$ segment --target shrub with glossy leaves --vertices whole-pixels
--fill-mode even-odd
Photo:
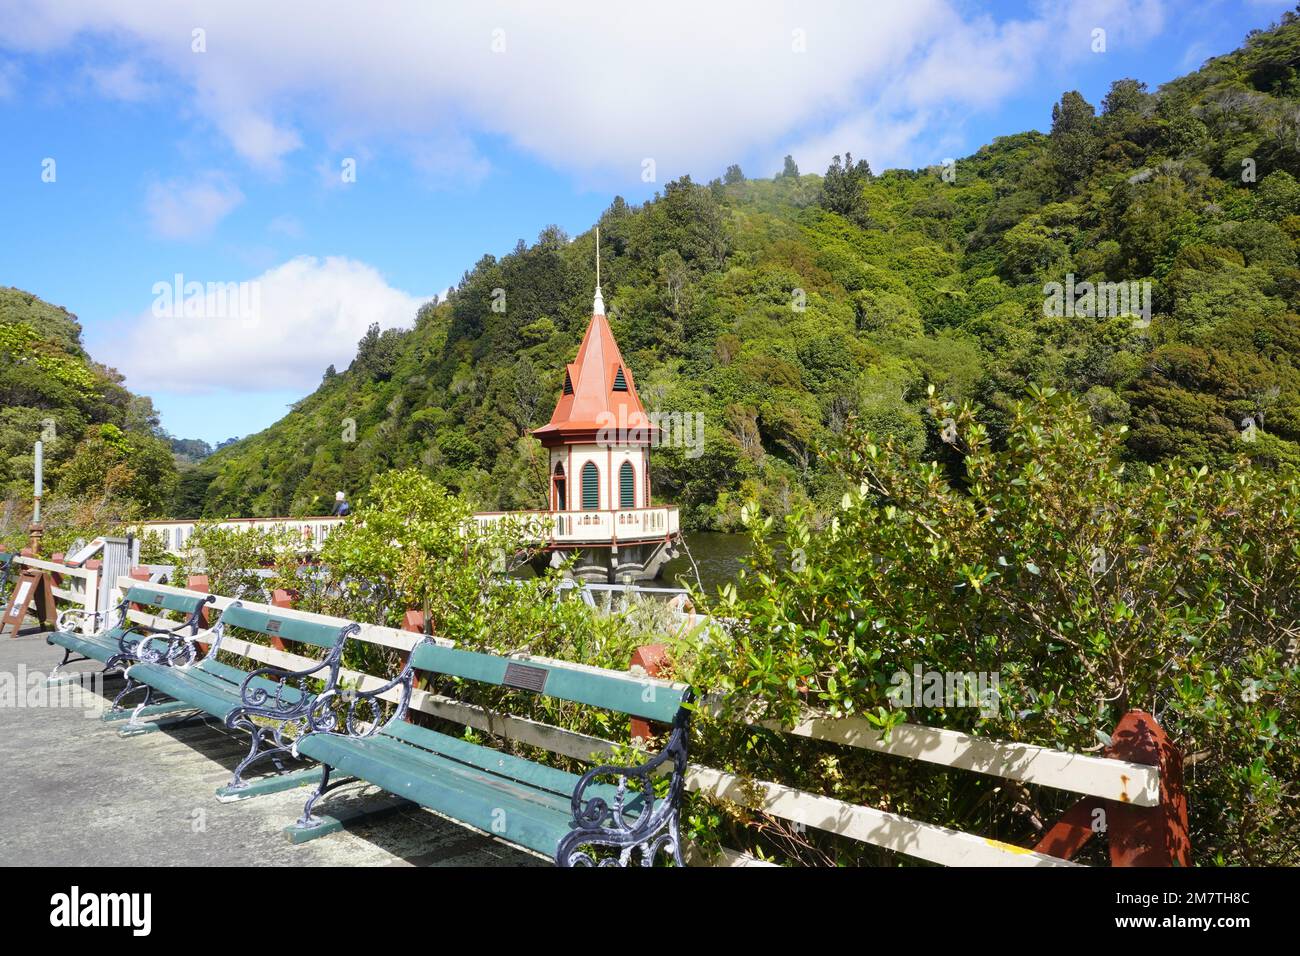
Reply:
[[[850,431],[833,459],[853,487],[825,528],[794,520],[779,560],[767,540],[768,521],[752,518],[756,558],[737,588],[727,588],[711,612],[736,623],[713,634],[693,666],[695,683],[729,693],[730,707],[787,721],[809,706],[837,715],[863,715],[885,728],[905,720],[1079,751],[1096,750],[1130,707],[1153,713],[1185,756],[1194,858],[1198,863],[1300,864],[1300,819],[1293,793],[1300,771],[1298,640],[1300,622],[1300,476],[1292,469],[1265,470],[1246,461],[1219,471],[1182,465],[1136,466],[1122,462],[1123,427],[1099,428],[1080,403],[1043,389],[1015,409],[1005,443],[994,449],[972,409],[934,404],[936,424],[954,447],[946,462],[918,460],[904,447]],[[864,795],[925,813],[925,819],[1028,839],[1070,802],[1053,793],[1006,787],[999,798],[986,780],[951,770],[937,786],[931,769],[895,765],[893,792],[873,789],[878,780],[861,780]],[[895,707],[893,676],[918,664],[926,671],[997,673],[999,698],[995,713],[971,707]],[[808,758],[792,743],[783,751],[808,784]],[[843,793],[844,762],[821,784]],[[923,777],[933,789],[912,793]]]

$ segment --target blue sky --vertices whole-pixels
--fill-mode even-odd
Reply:
[[[867,157],[874,169],[925,165],[964,155],[996,136],[1050,125],[1051,105],[1069,88],[1098,104],[1113,78],[1135,77],[1155,86],[1239,45],[1248,30],[1272,23],[1291,2],[1131,0],[973,3],[945,0],[882,4],[752,0],[746,3],[399,3],[277,2],[154,0],[0,0],[0,282],[30,291],[79,315],[93,356],[122,370],[131,388],[152,396],[170,433],[214,442],[264,428],[313,387],[327,364],[347,365],[367,324],[409,325],[420,302],[452,285],[485,251],[500,255],[552,222],[575,234],[588,228],[616,194],[638,203],[684,172],[704,182],[738,161],[749,176],[769,176],[791,152],[805,171],[821,171],[836,151]],[[245,283],[245,309],[202,304],[189,314],[159,299],[178,273],[186,283]]]

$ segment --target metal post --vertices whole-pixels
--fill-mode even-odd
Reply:
[[[37,440],[34,447],[34,504],[33,519],[29,531],[31,551],[39,557],[41,540],[43,536],[43,527],[41,521],[41,499],[43,488],[43,441]]]

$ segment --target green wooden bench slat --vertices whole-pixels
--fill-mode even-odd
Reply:
[[[633,676],[596,673],[555,663],[543,663],[530,660],[515,660],[433,644],[421,644],[413,652],[413,666],[417,669],[450,675],[497,685],[505,684],[509,665],[516,665],[524,672],[542,670],[546,671],[544,688],[538,692],[549,696],[670,724],[676,715],[686,692],[686,688],[674,688],[640,680]]]
[[[191,667],[170,667],[153,664],[138,664],[131,668],[131,677],[177,699],[193,705],[223,719],[241,704],[240,686],[249,674],[239,669],[213,660],[204,660]],[[273,694],[277,691],[277,683],[257,676],[250,686],[261,688]],[[297,688],[290,686],[282,690],[282,699],[291,703],[299,701],[303,695]]]
[[[390,736],[402,741],[404,750],[420,748],[481,770],[552,792],[561,797],[566,813],[571,809],[571,796],[581,778],[577,775],[512,755],[492,748],[462,740],[402,721],[387,724],[380,732],[380,737]],[[585,791],[588,796],[603,796],[612,807],[615,799],[616,787],[611,784],[593,783]],[[630,791],[623,806],[630,817],[637,816],[643,802],[638,791]]]
[[[307,749],[316,752],[317,757],[336,766],[335,759],[352,749],[406,768],[419,778],[444,768],[466,772],[480,771],[525,785],[530,799],[563,814],[567,819],[571,811],[571,796],[581,778],[577,775],[400,721],[385,726],[376,736],[362,738],[330,734],[313,734],[299,742],[314,741]],[[597,782],[587,787],[587,797],[603,797],[612,807],[616,798],[616,786]],[[639,791],[631,790],[625,797],[624,809],[628,818],[636,818],[644,802]]]
[[[334,625],[318,623],[253,610],[241,605],[231,605],[223,612],[221,619],[225,624],[268,635],[312,644],[326,649],[334,647],[337,642],[341,628]]]
[[[461,740],[401,720],[387,725],[380,731],[381,735],[394,737],[408,745],[413,745],[486,771],[561,794],[567,801],[578,783],[579,776],[497,750]]]
[[[436,776],[444,771],[454,775],[470,777],[488,783],[495,779],[497,788],[515,800],[521,801],[547,813],[558,813],[568,817],[571,803],[568,795],[562,796],[548,789],[534,787],[410,746],[390,737],[374,736],[350,739],[342,746],[349,752],[355,752],[404,771],[418,779],[431,775]],[[334,753],[338,755],[342,752],[335,749]]]
[[[374,749],[355,745],[375,742],[351,737],[342,749],[331,746],[330,741],[342,739],[326,734],[311,734],[300,740],[298,747],[300,753],[326,762],[347,774],[361,778],[393,794],[410,799],[455,819],[539,852],[554,856],[559,842],[569,830],[569,810],[550,809],[536,802],[541,792],[448,761],[437,773],[430,774],[422,761],[406,762],[386,753],[381,755]]]
[[[146,586],[133,586],[128,589],[124,599],[130,603],[155,606],[169,610],[191,615],[207,598],[171,594],[151,589]]]
[[[238,700],[240,692],[239,687],[249,675],[247,671],[210,659],[206,659],[183,671],[200,679],[207,678],[209,683],[215,681],[230,687],[230,693]],[[277,683],[264,677],[253,678],[250,686],[263,689],[274,694],[277,688]],[[304,695],[295,687],[290,685],[284,687],[280,694],[283,700],[297,702]]]
[[[85,657],[105,663],[112,657],[120,653],[118,641],[123,632],[123,628],[115,627],[101,634],[87,635],[74,632],[60,631],[53,632],[47,635],[48,642],[59,646]],[[161,652],[167,648],[167,641],[157,637],[152,643],[152,648]]]
[[[178,668],[150,663],[137,663],[130,668],[128,676],[152,687],[178,700],[202,710],[223,720],[237,702],[237,696],[233,698],[229,693],[223,693],[202,682],[182,676],[185,672]]]

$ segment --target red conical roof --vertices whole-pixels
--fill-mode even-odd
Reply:
[[[640,431],[620,437],[618,444],[649,444],[652,428],[639,398],[631,371],[626,366],[602,309],[594,312],[574,362],[566,366],[566,383],[549,423],[533,432],[547,447],[567,442],[594,441],[600,429],[634,429]],[[615,385],[621,371],[626,390],[616,390]]]

